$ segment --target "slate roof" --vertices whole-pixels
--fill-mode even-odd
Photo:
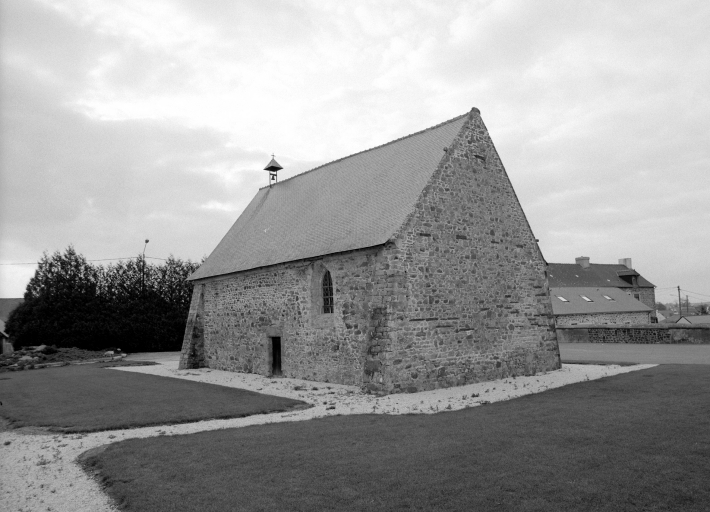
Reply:
[[[662,322],[663,323],[676,323],[681,319],[681,315],[675,314],[674,314],[665,318]]]
[[[607,287],[632,288],[632,284],[624,280],[620,276],[638,275],[638,287],[654,287],[654,285],[634,271],[621,264],[592,264],[586,269],[577,264],[549,263],[548,270],[549,283],[550,287]]]
[[[609,313],[650,312],[652,309],[616,287],[550,287],[550,293],[554,315],[590,314]],[[580,295],[588,296],[593,302],[586,302]],[[559,296],[564,297],[568,302],[560,301]],[[610,297],[614,300],[607,300],[603,295]]]
[[[399,228],[413,209],[417,199],[445,154],[444,149],[450,146],[466,121],[467,113],[431,128],[329,163],[260,190],[205,262],[189,279],[194,280],[237,272],[280,263],[380,245],[386,243]]]
[[[710,315],[684,315],[676,322],[679,323],[681,319],[685,319],[689,323],[695,325],[703,325],[710,324]]]
[[[24,298],[0,298],[0,320],[6,322],[9,318],[10,313],[17,307],[24,302]]]
[[[24,302],[24,298],[0,298],[0,336],[5,338],[9,337],[5,331],[6,322],[9,318],[11,312],[17,307]]]

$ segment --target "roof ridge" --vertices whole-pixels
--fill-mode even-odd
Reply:
[[[381,148],[400,141],[435,129],[458,120],[470,114],[470,111],[438,124],[419,131],[398,138],[382,144],[337,159],[323,164],[286,179],[271,186],[272,187],[278,186],[280,184],[312,172],[327,166],[347,159],[373,150]],[[269,188],[269,184],[260,188],[259,190]]]

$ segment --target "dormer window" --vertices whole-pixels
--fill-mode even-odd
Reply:
[[[581,298],[587,302],[594,302],[593,300],[584,295],[580,295]]]
[[[323,314],[333,313],[333,287],[332,280],[330,272],[326,270],[323,276],[322,283]]]

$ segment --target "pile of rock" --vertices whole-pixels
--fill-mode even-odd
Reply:
[[[108,361],[124,357],[119,349],[104,351],[92,351],[74,348],[60,348],[44,345],[33,347],[24,347],[10,354],[0,355],[0,372],[9,371],[26,370],[51,366],[60,366],[67,365],[73,362],[98,361]]]

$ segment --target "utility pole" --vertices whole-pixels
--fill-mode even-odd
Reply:
[[[686,314],[690,315],[689,314],[689,299],[687,295],[686,296]]]
[[[147,239],[145,239],[145,243],[142,256],[142,262],[141,283],[141,294],[142,298],[144,296],[145,280],[145,250],[148,242],[150,241]]]
[[[678,296],[679,308],[678,313],[680,317],[682,314],[682,304],[681,299],[680,288],[679,286],[677,287],[678,291]]]

